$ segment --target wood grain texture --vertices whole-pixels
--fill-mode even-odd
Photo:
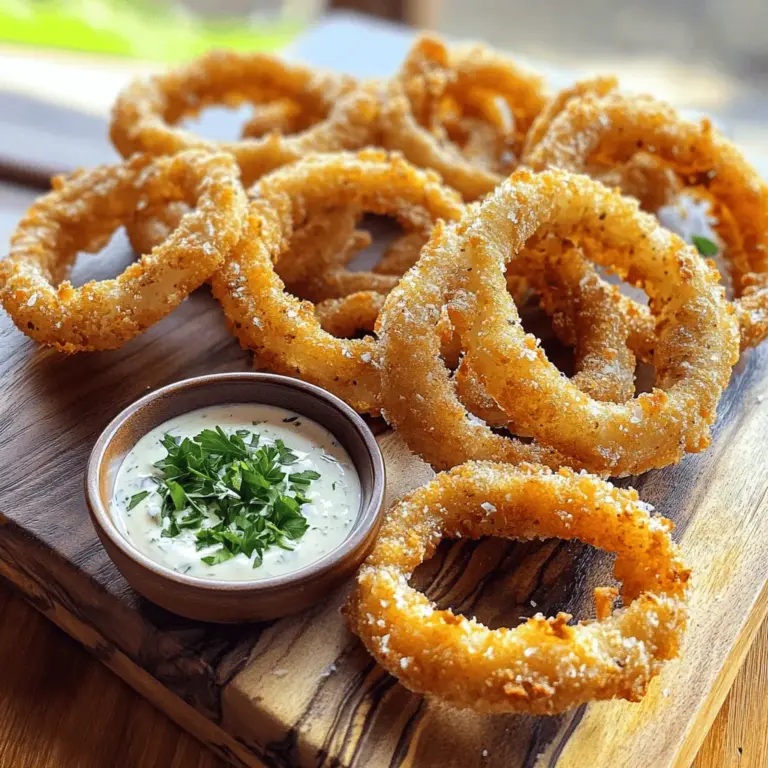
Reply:
[[[0,582],[0,615],[4,619],[0,639],[0,768],[126,768],[224,768],[224,762],[167,719],[136,692],[126,686],[72,640]],[[764,622],[742,668],[695,761],[694,768],[764,768],[768,763],[768,621]]]
[[[169,721],[139,695],[121,683],[107,670],[84,652],[80,646],[34,611],[4,585],[0,585],[0,615],[4,619],[0,637],[0,768],[136,768],[214,768],[222,765],[221,761]]]

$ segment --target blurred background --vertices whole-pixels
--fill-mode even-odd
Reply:
[[[479,37],[499,47],[519,49],[532,55],[556,58],[588,53],[598,57],[620,53],[625,56],[668,55],[690,63],[702,63],[724,68],[738,77],[759,83],[768,70],[768,4],[763,0],[504,0],[361,0],[173,0],[0,0],[0,40],[56,46],[165,60],[181,57],[199,48],[225,41],[234,46],[277,47],[331,9],[346,8],[463,37]],[[174,22],[159,27],[158,20]]]
[[[478,39],[542,66],[579,75],[609,71],[619,75],[625,89],[650,91],[682,108],[713,113],[723,128],[747,148],[763,151],[768,135],[768,0],[0,0],[0,88],[38,96],[84,110],[104,114],[117,89],[132,75],[155,69],[215,47],[290,51],[293,42],[331,13],[351,12],[414,28],[432,29],[457,39]],[[342,43],[348,70],[361,74],[385,74],[368,65],[375,52]],[[51,60],[61,67],[58,79],[49,66]],[[81,72],[73,73],[72,61],[82,61]]]

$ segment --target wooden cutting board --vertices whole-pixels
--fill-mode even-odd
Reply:
[[[249,369],[249,360],[226,331],[222,316],[206,288],[196,293],[171,316],[119,351],[68,357],[40,349],[0,316],[0,573],[19,586],[33,604],[188,731],[235,764],[254,766],[518,766],[686,766],[692,760],[768,607],[768,349],[745,354],[721,403],[713,447],[673,467],[632,480],[643,498],[677,523],[676,536],[694,569],[693,616],[682,659],[668,665],[641,704],[613,702],[582,707],[552,719],[517,716],[484,717],[458,712],[408,692],[379,668],[345,628],[339,614],[344,590],[311,611],[276,622],[223,628],[184,620],[147,603],[130,589],[102,550],[88,518],[83,493],[83,470],[96,435],[120,409],[150,389],[206,372]],[[580,544],[551,541],[520,544],[491,539],[445,546],[418,574],[417,582],[439,603],[475,616],[492,626],[513,625],[523,616],[565,610],[580,618],[592,616],[591,589],[609,579],[610,559]],[[426,480],[432,473],[390,433],[379,436],[387,463],[391,498]],[[115,242],[103,256],[82,258],[74,275],[76,282],[116,274],[132,258],[124,243]],[[0,235],[5,241],[9,227],[33,196],[28,190],[0,185]]]

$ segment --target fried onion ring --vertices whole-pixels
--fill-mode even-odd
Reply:
[[[416,41],[397,76],[387,86],[383,101],[381,121],[382,140],[385,147],[402,151],[407,159],[421,166],[437,170],[446,182],[458,190],[467,201],[477,199],[495,187],[515,166],[529,127],[546,102],[542,79],[482,46],[459,47],[451,51],[438,38],[425,36]]]
[[[556,467],[577,464],[551,448],[496,434],[483,420],[470,413],[457,395],[451,373],[440,353],[449,348],[454,359],[459,353],[446,309],[466,265],[461,257],[461,244],[455,227],[438,222],[418,261],[389,295],[377,324],[381,373],[381,414],[401,435],[412,450],[437,469],[446,469],[473,459],[501,461],[512,463],[537,462]],[[475,212],[469,208],[463,220],[471,220]]]
[[[616,90],[620,84],[615,76],[598,76],[593,78],[579,81],[555,94],[540,113],[535,118],[525,139],[522,155],[524,160],[539,143],[549,130],[554,119],[558,117],[569,103],[576,98],[589,94],[599,96],[604,96]]]
[[[110,129],[112,142],[125,158],[136,151],[158,155],[173,154],[187,148],[216,148],[232,153],[240,166],[244,185],[248,185],[270,171],[309,153],[361,148],[373,140],[378,114],[378,101],[370,90],[357,87],[352,79],[318,72],[264,53],[246,53],[216,51],[203,55],[182,68],[131,83],[119,96],[114,107]],[[297,134],[285,135],[276,132],[232,142],[220,142],[204,139],[176,126],[178,122],[212,105],[236,106],[244,102],[261,105],[287,99],[296,102],[304,112],[319,120]]]
[[[275,371],[305,379],[324,386],[361,412],[378,413],[380,382],[377,346],[375,339],[339,339],[322,330],[311,303],[302,301],[285,292],[283,284],[273,267],[291,240],[295,226],[309,211],[334,199],[340,207],[351,207],[381,215],[399,215],[409,208],[421,210],[434,219],[456,220],[464,210],[456,192],[440,184],[436,174],[417,169],[398,156],[390,156],[381,151],[367,150],[358,154],[344,153],[313,156],[271,174],[260,181],[251,191],[253,197],[247,230],[225,264],[212,281],[214,293],[223,306],[235,334],[243,346],[250,349]]]
[[[528,433],[582,461],[590,470],[614,475],[633,474],[679,461],[685,451],[698,453],[710,444],[717,403],[738,357],[738,330],[715,269],[677,236],[660,227],[655,218],[638,210],[636,202],[619,196],[594,180],[556,170],[536,174],[521,168],[482,202],[478,215],[466,228],[459,246],[466,252],[468,267],[461,296],[453,303],[453,316],[462,318],[461,339],[471,366],[487,391],[513,420]],[[549,234],[597,242],[591,250],[593,257],[648,293],[658,330],[654,358],[658,387],[624,404],[599,402],[580,391],[548,361],[537,340],[524,332],[515,306],[506,290],[504,270],[499,268],[538,235]]]
[[[676,657],[688,619],[687,588],[690,573],[669,533],[674,525],[663,517],[651,517],[633,489],[618,489],[601,480],[563,468],[557,474],[539,466],[469,463],[441,475],[396,503],[386,516],[373,551],[361,568],[345,608],[348,625],[359,636],[376,661],[412,691],[435,695],[452,706],[484,712],[521,712],[553,714],[590,701],[617,698],[639,701],[666,660]],[[617,554],[614,575],[622,584],[623,608],[610,612],[614,589],[599,588],[595,595],[597,620],[569,624],[572,617],[564,612],[551,619],[538,614],[513,628],[490,629],[478,621],[438,608],[407,582],[417,566],[432,556],[442,538],[476,538],[498,536],[520,539],[577,539]]]
[[[575,347],[573,385],[594,399],[609,402],[625,402],[634,396],[636,359],[628,347],[629,325],[621,310],[622,298],[618,288],[607,284],[574,245],[554,238],[545,238],[535,254],[523,253],[515,265],[516,270],[524,270],[529,282],[542,297],[542,306],[553,318],[555,327],[566,325],[568,333],[561,332],[560,336],[567,336],[566,342]],[[494,427],[506,427],[509,431],[520,433],[520,429],[483,389],[482,385],[464,357],[455,374],[458,396],[471,412]]]
[[[315,309],[316,316],[323,330],[339,338],[352,338],[361,331],[369,333],[374,331],[377,319],[386,299],[386,295],[372,291],[360,291],[341,298],[329,299],[316,304]]]
[[[246,199],[234,160],[229,155],[195,150],[159,159],[138,155],[121,165],[104,166],[55,181],[53,191],[38,200],[24,216],[11,237],[10,256],[0,264],[0,300],[20,330],[37,341],[67,352],[115,349],[167,315],[218,268],[240,235],[246,208]],[[77,289],[66,279],[79,251],[96,252],[106,244],[110,235],[140,207],[176,198],[190,208],[165,241],[113,279],[88,283]]]
[[[629,162],[640,153],[653,158],[654,163],[674,173],[682,190],[710,201],[717,224],[713,227],[724,244],[736,298],[734,302],[741,329],[741,348],[756,346],[768,337],[768,186],[732,143],[715,131],[707,120],[697,123],[684,120],[670,106],[646,97],[637,99],[614,93],[602,98],[587,96],[569,102],[525,160],[528,165],[537,170],[553,167],[594,175],[597,167],[609,173],[616,165]],[[630,312],[645,325],[637,334],[646,346],[653,346],[653,339],[646,336],[650,329],[647,310],[637,306]]]
[[[681,190],[682,185],[672,169],[666,167],[648,152],[637,152],[622,163],[617,163],[608,169],[594,167],[583,170],[609,187],[619,187],[623,193],[636,198],[645,210],[654,211],[663,206],[671,203]],[[581,81],[557,93],[535,121],[527,135],[522,157],[522,163],[528,163],[529,158],[550,129],[552,124],[571,102],[585,96],[600,97],[617,92],[618,80],[612,76],[601,76]],[[633,97],[639,99],[648,97]]]

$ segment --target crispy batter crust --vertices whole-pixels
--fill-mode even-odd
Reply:
[[[269,54],[214,51],[198,58],[181,68],[132,83],[119,96],[113,109],[110,134],[113,143],[125,158],[136,151],[159,155],[170,154],[192,147],[216,148],[233,153],[240,166],[244,184],[249,185],[263,174],[312,152],[326,152],[364,147],[374,139],[378,114],[378,101],[370,90],[358,88],[352,79],[315,71],[301,65],[291,64]],[[176,126],[182,119],[196,115],[204,108],[214,105],[235,106],[245,102],[261,105],[286,99],[296,102],[304,112],[317,117],[315,122],[299,133],[286,135],[273,131],[263,135],[227,143],[204,139]]]
[[[340,205],[383,215],[396,215],[409,208],[417,209],[433,220],[456,220],[464,210],[461,200],[454,191],[442,185],[435,174],[416,169],[400,157],[369,149],[358,154],[316,155],[265,177],[251,192],[255,199],[251,205],[247,230],[225,265],[213,279],[214,293],[222,304],[235,334],[244,346],[252,349],[260,360],[278,372],[299,377],[326,387],[361,412],[378,413],[380,382],[377,342],[373,339],[338,339],[322,329],[311,303],[301,301],[284,290],[284,285],[273,266],[291,241],[295,227],[316,207],[334,200]]]
[[[395,504],[388,512],[371,555],[360,570],[345,610],[349,625],[379,663],[412,691],[435,695],[453,706],[485,712],[521,712],[552,714],[586,702],[618,697],[637,702],[666,660],[676,656],[688,616],[686,596],[689,572],[669,534],[673,523],[650,514],[633,489],[618,489],[594,477],[564,469],[554,473],[540,466],[469,463],[441,475]],[[416,566],[431,557],[442,538],[489,536],[524,539],[547,538],[577,539],[617,554],[614,573],[621,582],[624,607],[611,613],[612,591],[601,588],[595,592],[598,620],[568,624],[572,616],[562,613],[548,619],[539,614],[515,628],[489,629],[479,622],[436,607],[407,583]]]
[[[462,338],[470,364],[493,399],[528,433],[580,460],[589,470],[613,474],[633,474],[679,461],[685,451],[698,452],[709,446],[716,407],[738,356],[738,330],[716,270],[678,237],[660,226],[654,217],[639,211],[636,201],[619,196],[591,178],[553,170],[537,174],[521,168],[484,200],[477,215],[463,226],[458,248],[465,254],[466,270],[460,295],[453,302],[454,312],[463,322]],[[550,363],[534,338],[523,331],[516,308],[505,288],[504,264],[532,240],[550,233],[596,244],[589,250],[595,259],[648,292],[659,335],[654,354],[658,387],[624,404],[600,402],[580,391]]]
[[[247,203],[234,159],[225,154],[193,149],[172,157],[135,156],[123,164],[98,168],[55,181],[54,190],[37,201],[24,216],[12,236],[9,258],[0,263],[0,301],[22,331],[39,342],[70,352],[117,348],[172,311],[187,295],[210,277],[240,236]],[[129,220],[136,210],[159,201],[182,200],[188,210],[164,241],[114,279],[88,283],[77,289],[66,279],[79,251],[98,252],[117,227]]]

